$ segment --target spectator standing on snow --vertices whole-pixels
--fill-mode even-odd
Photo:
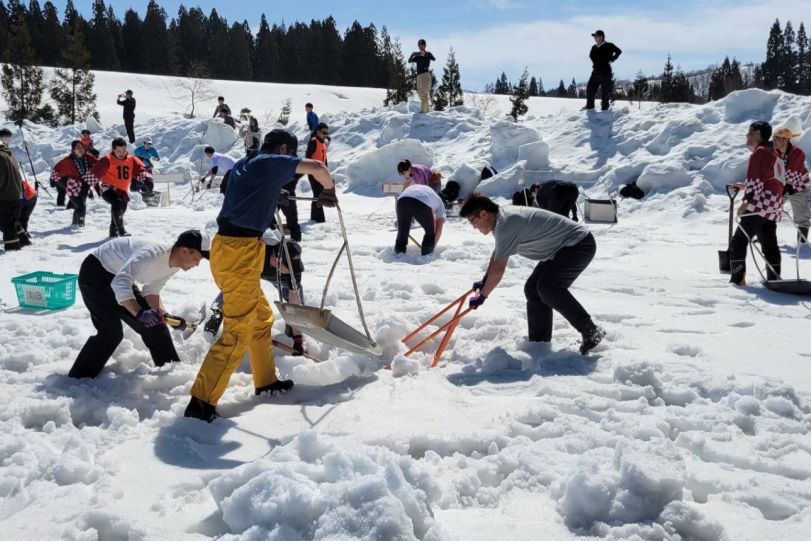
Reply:
[[[86,151],[85,147],[81,141],[76,140],[71,143],[71,153],[57,162],[52,171],[50,179],[52,185],[63,186],[69,198],[73,208],[72,227],[81,228],[85,226],[86,202],[88,196],[92,197],[91,188],[96,186],[94,178],[90,172],[97,162],[96,157]]]
[[[768,280],[779,279],[781,268],[781,254],[777,243],[776,230],[781,217],[785,179],[785,169],[782,162],[773,149],[769,140],[772,134],[772,126],[763,120],[751,124],[747,133],[747,146],[753,150],[748,163],[745,184],[735,184],[738,189],[744,190],[743,201],[737,212],[740,217],[739,225],[730,242],[730,261],[731,273],[730,282],[740,286],[745,285],[747,247],[751,239],[758,237],[766,263]]]
[[[98,158],[100,153],[95,147],[91,136],[91,132],[86,129],[81,130],[81,135],[80,140],[83,145],[86,152],[92,155],[96,158]]]
[[[213,182],[217,175],[222,175],[221,188],[221,192],[226,191],[222,186],[223,184],[227,185],[227,180],[231,170],[238,160],[228,155],[216,152],[213,147],[208,146],[203,150],[209,162],[209,170],[200,181],[201,185],[207,181],[207,188],[211,188]]]
[[[436,60],[433,54],[426,50],[426,41],[423,39],[418,39],[418,51],[412,53],[409,58],[409,63],[415,63],[417,71],[416,84],[416,88],[421,104],[420,113],[428,113],[430,109],[430,95],[432,84],[432,74],[430,70],[430,62]]]
[[[261,276],[264,265],[265,247],[262,236],[272,222],[281,190],[296,173],[313,175],[325,188],[319,197],[321,204],[332,207],[337,204],[334,184],[325,165],[313,160],[301,160],[295,156],[298,140],[286,130],[276,129],[266,134],[259,154],[239,161],[233,170],[221,211],[217,217],[218,231],[212,242],[211,269],[215,282],[222,292],[223,332],[204,359],[190,393],[192,397],[183,415],[211,422],[216,416],[215,406],[225,391],[232,373],[242,362],[244,355],[248,354],[256,393],[287,391],[293,387],[292,380],[278,380],[271,345],[271,334],[274,316],[261,287]]]
[[[101,371],[123,338],[122,321],[141,336],[156,366],[180,360],[165,322],[167,311],[161,299],[161,290],[170,278],[179,270],[187,271],[197,266],[203,258],[209,258],[210,242],[208,235],[197,230],[189,230],[180,234],[174,244],[133,237],[116,239],[106,242],[85,258],[79,270],[78,286],[97,334],[88,338],[68,374],[73,378],[95,378]],[[181,330],[185,325],[184,319],[172,316],[181,321]]]
[[[307,123],[310,134],[310,137],[313,137],[318,128],[319,123],[319,119],[318,115],[314,111],[313,104],[309,102],[305,104],[306,118]]]
[[[13,155],[9,146],[12,135],[10,130],[3,128],[0,132],[0,231],[2,231],[5,251],[19,250],[24,245],[20,238],[18,228],[22,207],[22,199],[24,195],[23,179],[18,161]]]
[[[411,228],[412,220],[416,220],[425,232],[421,244],[421,255],[427,255],[433,252],[440,239],[446,217],[446,210],[444,202],[436,192],[427,186],[418,184],[413,184],[403,190],[397,199],[396,208],[398,231],[395,243],[395,254],[405,254]]]
[[[441,174],[433,171],[427,166],[420,164],[412,164],[409,160],[405,159],[399,162],[397,166],[398,173],[404,180],[404,189],[413,184],[424,185],[428,186],[439,194],[441,190]]]
[[[808,189],[809,185],[809,172],[806,165],[804,151],[791,143],[791,139],[799,137],[801,133],[795,133],[784,127],[780,127],[773,133],[773,144],[775,151],[784,164],[786,175],[785,197],[791,204],[793,220],[798,229],[798,243],[808,242],[809,225],[811,225],[811,196]]]
[[[127,153],[127,142],[122,138],[117,138],[112,141],[112,151],[98,161],[90,170],[93,177],[92,182],[101,184],[102,198],[111,205],[111,220],[109,232],[110,237],[129,236],[124,225],[124,214],[128,207],[130,186],[133,181],[143,182],[148,178],[144,166],[140,159]]]
[[[327,149],[329,138],[329,127],[324,123],[319,123],[308,144],[305,154],[305,158],[312,159],[328,166]],[[323,208],[314,201],[311,205],[310,219],[318,223],[325,223],[325,217]],[[318,198],[323,188],[321,184],[311,176],[309,180],[313,193],[313,198]]]
[[[231,116],[232,114],[230,107],[225,103],[225,98],[222,96],[218,96],[218,104],[215,109],[213,117],[223,117],[223,113],[228,116]]]
[[[617,46],[610,42],[605,41],[605,33],[601,30],[597,30],[592,36],[595,42],[591,49],[589,56],[594,66],[586,88],[587,102],[584,109],[590,110],[595,108],[595,100],[598,86],[601,91],[601,110],[605,111],[609,109],[611,96],[613,89],[613,80],[612,63],[618,59],[622,52]]]
[[[524,287],[527,304],[528,340],[534,342],[550,342],[553,328],[553,310],[558,311],[582,336],[580,352],[585,354],[599,344],[606,332],[596,325],[589,314],[568,289],[592,260],[596,251],[596,241],[587,228],[564,217],[542,209],[512,206],[501,207],[485,196],[475,193],[467,197],[459,213],[482,234],[494,234],[495,247],[484,277],[472,286],[477,295],[470,299],[469,306],[475,309],[482,305],[500,283],[510,257],[517,254],[538,262]]]
[[[134,144],[135,142],[134,125],[136,102],[132,90],[128,90],[124,93],[118,95],[117,104],[123,107],[123,117],[128,137],[129,143]]]

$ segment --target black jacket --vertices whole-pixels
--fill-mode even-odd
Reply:
[[[589,56],[592,62],[594,71],[603,72],[611,72],[611,62],[615,61],[620,56],[622,52],[619,48],[612,43],[608,42],[604,42],[601,46],[593,45]]]
[[[117,101],[117,104],[123,106],[123,114],[124,118],[134,118],[134,111],[136,106],[136,102],[135,98],[124,98],[123,101],[120,97]]]
[[[417,74],[425,73],[429,70],[430,62],[436,60],[432,53],[426,51],[424,55],[421,55],[419,51],[412,53],[409,59],[409,63],[417,63]]]
[[[22,177],[20,173],[19,164],[8,146],[0,145],[0,201],[16,201],[20,199],[23,192]]]

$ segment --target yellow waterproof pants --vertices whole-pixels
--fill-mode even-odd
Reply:
[[[232,373],[241,364],[244,354],[248,352],[255,387],[259,388],[273,383],[277,380],[271,344],[271,332],[274,316],[260,285],[260,277],[264,262],[265,243],[260,238],[244,238],[216,235],[212,241],[210,265],[215,282],[222,292],[223,332],[218,341],[212,345],[205,358],[191,390],[191,395],[215,406],[225,391]]]

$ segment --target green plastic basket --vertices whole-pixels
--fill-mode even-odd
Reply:
[[[12,282],[15,287],[18,300],[20,306],[26,308],[56,310],[72,306],[75,301],[78,274],[58,274],[47,272],[39,271],[12,278]]]

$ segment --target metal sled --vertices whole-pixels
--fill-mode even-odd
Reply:
[[[345,350],[363,354],[381,355],[382,350],[372,338],[365,321],[344,223],[340,208],[337,204],[335,208],[337,212],[343,238],[343,243],[333,263],[324,287],[320,307],[291,304],[283,299],[275,303],[282,317],[286,323],[317,340]],[[341,320],[324,307],[330,282],[339,261],[345,250],[347,257],[359,315],[365,334],[360,332]],[[293,268],[287,245],[286,237],[282,235],[282,252],[287,262],[288,270]],[[290,201],[315,201],[315,198],[290,197]],[[289,275],[293,289],[298,289],[293,272]],[[277,208],[277,226],[283,231],[281,217]],[[280,266],[276,266],[280,277]]]

